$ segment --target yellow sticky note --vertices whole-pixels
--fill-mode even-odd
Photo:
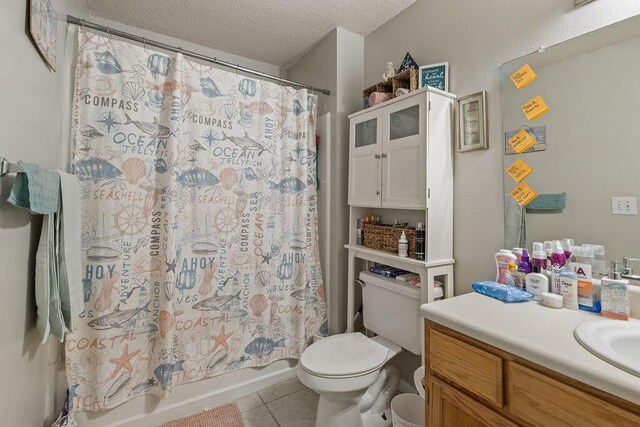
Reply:
[[[519,154],[533,146],[537,142],[535,138],[526,129],[522,129],[512,137],[508,141],[515,151]]]
[[[521,68],[511,75],[511,79],[516,87],[519,89],[521,89],[525,87],[535,80],[538,76],[528,64],[524,64]]]
[[[521,159],[517,159],[506,171],[516,182],[522,182],[526,177],[530,175],[533,170],[528,164]]]
[[[511,194],[512,196],[520,206],[526,205],[527,204],[537,197],[538,193],[529,186],[524,182],[521,182],[517,187],[512,190]]]
[[[522,105],[522,109],[528,120],[534,120],[547,112],[549,108],[541,96],[537,96],[526,103]]]

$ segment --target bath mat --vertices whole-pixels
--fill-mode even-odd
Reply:
[[[240,411],[236,403],[230,403],[221,406],[163,424],[163,427],[243,427],[244,425]]]

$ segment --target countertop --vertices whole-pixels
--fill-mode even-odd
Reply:
[[[634,403],[640,404],[640,378],[626,372],[600,359],[579,344],[573,336],[574,328],[583,322],[602,319],[600,315],[578,310],[548,308],[537,302],[513,303],[509,304],[474,292],[460,296],[422,305],[420,309],[421,316],[449,328],[584,383]]]

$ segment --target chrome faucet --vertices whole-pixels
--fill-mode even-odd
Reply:
[[[640,261],[640,258],[623,257],[623,267],[621,275],[622,278],[631,280],[635,280],[640,281],[640,275],[636,274],[633,274],[633,270],[631,267],[631,262],[634,261]]]

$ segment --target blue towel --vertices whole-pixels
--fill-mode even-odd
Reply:
[[[38,214],[50,214],[54,213],[58,210],[60,198],[60,176],[57,172],[46,169],[34,164],[18,161],[18,163],[23,169],[25,173],[18,173],[15,179],[8,201],[17,207],[28,209],[31,213]]]
[[[526,205],[526,210],[563,210],[566,206],[566,192],[554,194],[539,194],[536,198]]]

